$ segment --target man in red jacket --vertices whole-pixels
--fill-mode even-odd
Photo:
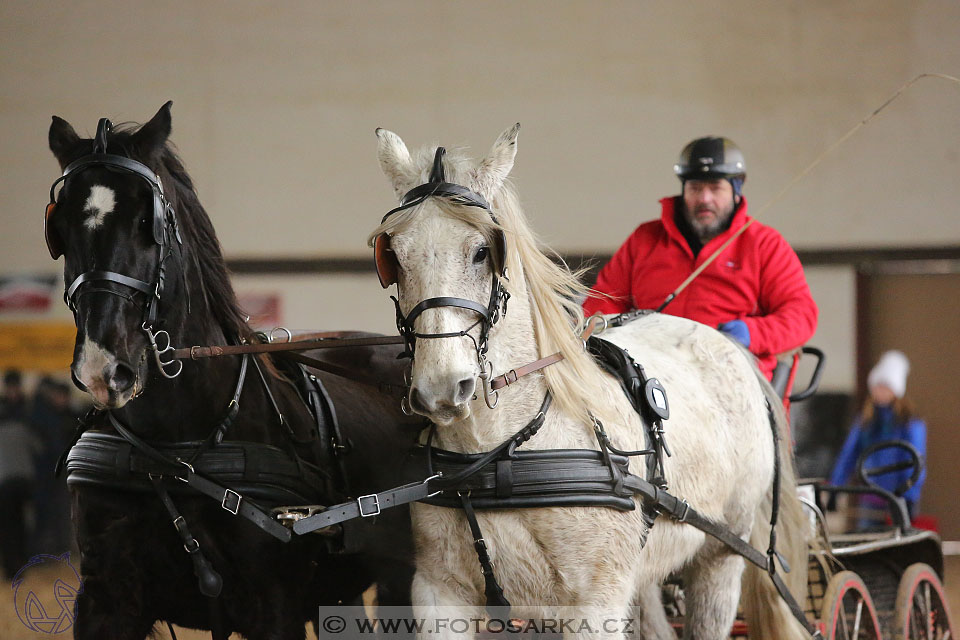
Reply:
[[[747,202],[741,192],[746,173],[742,152],[727,138],[710,137],[694,140],[685,147],[674,170],[682,182],[682,195],[661,199],[662,218],[641,224],[600,272],[594,289],[606,296],[588,297],[583,306],[586,313],[619,313],[634,309],[655,309],[693,272],[733,236],[749,224],[662,312],[686,317],[719,329],[744,345],[758,357],[761,370],[770,378],[776,365],[776,355],[803,345],[815,332],[818,313],[796,253],[776,230],[753,220],[747,214]]]

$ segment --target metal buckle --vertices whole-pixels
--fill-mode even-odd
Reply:
[[[423,482],[423,484],[428,484],[431,480],[442,477],[442,472],[438,472],[438,473],[427,478]],[[428,494],[427,497],[430,498],[435,496],[443,492],[442,488],[441,490],[436,491]]]
[[[195,474],[194,467],[189,463],[178,458],[177,462],[184,465],[188,469],[191,474]],[[189,475],[186,477],[182,477],[178,475],[173,475],[176,479],[189,485]]]
[[[359,497],[356,499],[358,506],[360,517],[370,517],[378,515],[381,511],[377,494],[368,494]],[[362,502],[362,500],[372,498],[374,503],[373,507],[376,511],[365,512]]]
[[[321,512],[326,509],[323,505],[298,505],[294,506],[282,506],[273,508],[271,512],[274,518],[283,524],[288,524],[292,526],[293,523]]]
[[[242,496],[229,488],[224,491],[224,496],[221,503],[222,508],[234,515],[237,515],[242,500]],[[229,500],[229,506],[228,503],[228,498]]]
[[[680,502],[683,506],[683,510],[677,518],[677,522],[682,523],[686,522],[688,514],[690,508],[688,503],[685,499]]]

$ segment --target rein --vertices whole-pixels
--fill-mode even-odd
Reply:
[[[328,334],[318,334],[320,337],[281,343],[269,342],[265,343],[232,345],[195,346],[175,349],[172,354],[172,358],[178,360],[189,359],[193,360],[231,355],[257,354],[281,352],[294,352],[321,349],[368,346],[403,344],[405,340],[399,336],[383,336],[356,338],[348,338],[336,337],[337,333]]]
[[[353,370],[304,355],[298,352],[312,350],[354,347],[405,344],[406,339],[401,336],[385,336],[354,338],[342,337],[343,332],[319,332],[307,334],[303,339],[279,343],[274,342],[234,345],[195,346],[173,350],[171,360],[198,359],[237,355],[276,353],[292,361],[376,388],[388,395],[406,396],[405,387],[384,382],[363,375]],[[515,383],[521,378],[564,360],[562,352],[558,352],[509,371],[490,380],[485,391],[489,395],[493,395],[501,389]],[[593,333],[601,333],[609,326],[615,326],[600,315],[596,315],[589,318],[580,339],[586,342]],[[596,330],[601,322],[603,327]]]

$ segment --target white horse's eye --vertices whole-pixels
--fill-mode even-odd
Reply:
[[[473,258],[473,263],[477,264],[481,263],[486,260],[489,254],[489,248],[485,246],[478,248]]]

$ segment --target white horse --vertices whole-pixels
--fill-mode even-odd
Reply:
[[[481,371],[476,347],[479,327],[470,329],[470,338],[417,339],[408,403],[436,424],[435,446],[471,454],[493,449],[532,419],[549,389],[555,399],[542,427],[524,449],[598,449],[591,418],[600,419],[616,448],[627,450],[644,449],[643,425],[616,381],[601,370],[584,350],[577,331],[584,320],[578,302],[586,292],[574,275],[541,253],[507,177],[514,163],[519,124],[501,134],[486,158],[475,163],[457,154],[443,160],[446,179],[478,193],[490,203],[492,213],[453,198],[433,197],[388,217],[371,235],[371,244],[385,232],[397,263],[399,307],[404,315],[424,299],[452,295],[486,305],[490,295],[499,229],[505,237],[509,311],[490,329],[488,358],[498,374],[558,351],[565,359],[500,391],[499,408],[488,409],[475,386]],[[559,606],[594,607],[627,615],[633,604],[642,608],[642,637],[674,637],[660,605],[658,585],[672,572],[683,572],[686,601],[685,638],[723,638],[730,632],[740,595],[744,560],[694,527],[661,516],[647,535],[638,503],[635,512],[586,506],[480,511],[478,517],[494,567],[516,617],[525,618]],[[672,455],[664,460],[670,492],[763,551],[767,547],[775,451],[766,401],[773,403],[781,439],[787,433],[781,404],[746,352],[709,327],[682,318],[653,314],[602,335],[625,349],[668,389],[671,415],[664,427]],[[451,610],[475,611],[484,601],[484,586],[464,512],[416,503],[413,508],[417,571],[412,590],[417,617],[449,617]],[[759,638],[807,638],[763,571],[748,564],[743,599],[752,635]],[[778,547],[794,570],[785,577],[795,597],[803,602],[807,565],[805,531],[789,453],[783,454]],[[429,180],[435,146],[411,155],[398,135],[378,128],[380,164],[399,197]],[[479,314],[469,309],[445,306],[425,309],[414,321],[417,334],[455,334],[476,323]],[[630,472],[644,476],[644,460],[633,457]]]

